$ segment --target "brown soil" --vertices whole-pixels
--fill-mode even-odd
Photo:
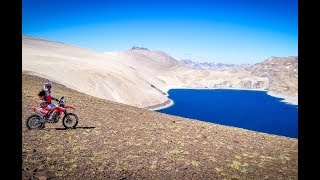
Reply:
[[[34,113],[27,107],[38,104],[36,94],[46,80],[34,76],[23,74],[22,78],[22,120],[23,124],[22,135],[22,170],[23,179],[298,179],[298,140],[279,136],[271,135],[189,119],[172,116],[97,98],[69,89],[53,82],[52,94],[58,98],[64,96],[68,104],[76,108],[75,112],[79,118],[79,123],[76,129],[64,130],[61,121],[55,124],[47,124],[43,130],[27,130],[24,123],[27,116]]]

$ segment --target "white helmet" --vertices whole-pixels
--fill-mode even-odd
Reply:
[[[52,83],[48,81],[48,82],[45,83],[44,88],[46,90],[50,91],[52,86],[51,84]]]

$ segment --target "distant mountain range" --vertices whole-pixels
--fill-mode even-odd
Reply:
[[[228,64],[212,62],[213,63],[203,62],[195,62],[188,59],[184,60],[181,60],[179,61],[186,65],[194,69],[202,70],[207,69],[219,70],[223,69],[238,68],[247,68],[251,66],[251,64]]]

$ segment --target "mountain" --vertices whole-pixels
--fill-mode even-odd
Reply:
[[[205,69],[220,70],[224,69],[237,68],[246,68],[252,66],[249,64],[228,64],[212,62],[211,63],[205,62],[195,62],[187,59],[185,60],[181,60],[179,61],[190,67],[194,69],[204,70]]]
[[[32,74],[58,82],[68,87],[93,96],[105,99],[141,107],[160,103],[169,99],[164,95],[150,86],[153,85],[156,87],[161,87],[165,86],[164,82],[156,77],[155,74],[159,74],[164,70],[169,72],[172,69],[179,69],[179,62],[162,52],[157,51],[134,49],[120,52],[102,53],[74,46],[52,41],[27,36],[23,36],[22,41],[22,70]]]
[[[199,70],[191,68],[162,51],[134,48],[125,51],[109,52],[99,52],[58,42],[27,36],[22,36],[22,72],[39,76],[64,85],[72,89],[100,98],[114,101],[138,107],[148,107],[170,101],[166,92],[171,88],[229,88],[264,89],[268,88],[268,78],[254,75],[244,69],[235,69],[235,68],[220,70]]]
[[[293,96],[297,98],[298,94],[298,56],[290,56],[288,57],[271,57],[264,61],[260,63],[255,64],[245,70],[250,71],[253,75],[263,77],[267,77],[269,81],[269,86],[267,89],[270,93],[275,95],[280,94],[288,96]]]
[[[142,47],[133,46],[131,49],[134,50],[149,50],[149,49]]]

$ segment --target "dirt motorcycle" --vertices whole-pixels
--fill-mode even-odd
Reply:
[[[34,129],[43,129],[46,122],[47,123],[57,123],[62,116],[63,114],[62,123],[65,128],[74,128],[77,126],[78,122],[78,118],[76,114],[67,112],[67,109],[75,109],[74,107],[70,106],[66,106],[66,102],[62,96],[61,98],[58,102],[58,105],[53,109],[51,111],[45,107],[31,107],[35,113],[31,115],[26,119],[26,123],[27,129],[31,130]]]

